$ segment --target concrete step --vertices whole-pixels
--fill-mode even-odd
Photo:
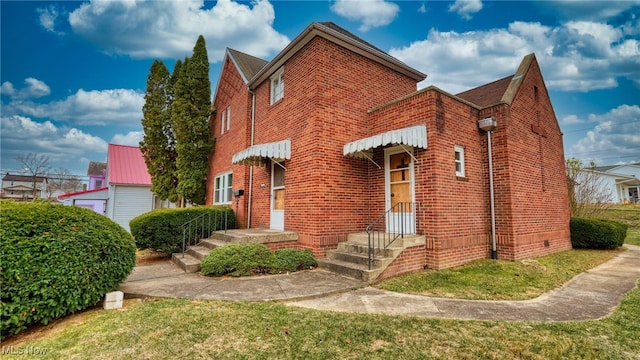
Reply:
[[[172,262],[183,270],[188,273],[194,273],[200,271],[201,265],[201,261],[198,259],[186,253],[185,252],[184,257],[182,253],[172,253]]]
[[[221,246],[227,245],[230,243],[225,241],[211,238],[207,239],[203,239],[198,245],[205,247],[209,249],[214,249]]]
[[[349,253],[368,255],[368,247],[366,244],[352,243],[348,242],[338,243],[337,251]],[[373,253],[375,257],[393,257],[400,253],[404,249],[401,247],[394,247],[396,246],[385,249],[373,249]]]
[[[337,250],[328,250],[326,254],[327,259],[336,260],[362,265],[366,265],[368,268],[368,263],[369,261],[367,253],[361,253],[345,252]],[[379,256],[372,259],[372,268],[379,268],[392,259],[393,258],[386,258]]]
[[[410,234],[405,234],[404,237],[399,237],[392,242],[390,246],[394,247],[405,248],[425,244],[426,242],[424,235]],[[347,242],[353,244],[361,244],[367,246],[369,237],[366,232],[361,232],[359,233],[353,233],[348,235]],[[373,237],[374,247],[377,247],[378,243],[383,244],[390,241],[396,236],[396,234],[382,233],[374,233]]]
[[[187,249],[186,254],[187,254],[201,261],[209,254],[212,249],[201,245],[195,245],[197,246],[192,246]]]
[[[382,271],[379,269],[375,269],[369,270],[367,265],[363,265],[334,259],[323,258],[325,259],[318,259],[319,268],[334,272],[346,276],[370,283],[374,281]]]

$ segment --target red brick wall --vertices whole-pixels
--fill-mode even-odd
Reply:
[[[376,280],[378,281],[395,276],[405,273],[421,270],[425,268],[426,264],[426,250],[425,246],[417,246],[415,247],[407,248],[388,266]]]
[[[239,228],[245,228],[248,198],[248,167],[241,165],[232,165],[231,161],[232,155],[250,146],[250,127],[251,97],[244,82],[234,65],[229,59],[225,58],[225,62],[221,71],[222,75],[217,86],[217,92],[214,101],[216,112],[215,116],[210,119],[210,129],[216,140],[214,152],[209,163],[210,167],[207,182],[207,204],[212,204],[214,200],[214,180],[216,176],[233,171],[233,190],[245,189],[245,196],[241,197],[238,206],[237,216]],[[231,106],[231,123],[228,131],[226,127],[221,135],[221,113]],[[236,211],[236,203],[234,199],[229,205]]]
[[[503,249],[504,258],[515,260],[527,257],[542,255],[571,248],[569,228],[569,210],[568,193],[566,183],[562,136],[537,63],[534,59],[522,82],[511,106],[507,142],[509,162],[510,183],[500,185],[508,188],[511,194],[512,230],[512,239],[507,247],[513,247]]]
[[[367,126],[367,110],[380,104],[415,90],[416,82],[322,38],[315,38],[284,64],[284,98],[272,106],[269,102],[269,90],[270,84],[268,80],[256,87],[256,144],[291,139],[292,158],[285,163],[285,229],[298,232],[300,244],[320,249],[322,239],[335,238],[336,242],[351,232],[362,231],[370,217],[368,208],[369,190],[365,191],[368,177],[366,160],[356,160],[345,158],[341,152],[345,143],[371,135]],[[270,167],[254,169],[254,199],[252,211],[252,226],[269,226],[270,180]]]

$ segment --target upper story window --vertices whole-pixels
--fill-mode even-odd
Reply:
[[[271,99],[270,104],[273,104],[283,98],[284,94],[284,68],[279,69],[271,78]]]
[[[465,177],[465,173],[464,152],[464,147],[457,145],[454,147],[455,151],[455,170],[456,176],[461,177]]]
[[[221,126],[220,130],[220,134],[224,134],[225,130],[225,129],[226,111],[221,111],[220,120]]]
[[[226,129],[228,132],[230,128],[231,116],[231,112],[230,114],[231,108],[231,106],[228,106],[226,110],[227,116],[226,115],[227,119]]]
[[[226,204],[231,202],[232,196],[232,184],[233,176],[231,172],[215,177],[214,182],[215,186],[214,193],[214,204]]]

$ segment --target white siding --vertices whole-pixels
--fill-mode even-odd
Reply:
[[[111,203],[109,207],[112,212],[112,216],[109,217],[128,231],[129,231],[129,222],[134,218],[153,209],[153,195],[149,187],[121,186],[113,186],[114,189]]]

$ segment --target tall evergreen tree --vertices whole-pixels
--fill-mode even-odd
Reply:
[[[173,91],[171,82],[172,78],[163,62],[156,59],[151,66],[147,81],[142,123],[144,132],[143,140],[139,144],[152,180],[151,191],[160,199],[176,202],[178,198],[177,187],[175,137],[171,120],[172,95]]]
[[[174,89],[173,116],[173,123],[177,141],[176,143],[177,157],[178,193],[182,198],[195,204],[204,204],[206,196],[206,181],[208,170],[208,159],[213,147],[213,140],[210,134],[209,123],[209,117],[211,112],[210,99],[211,95],[209,75],[209,64],[204,36],[200,35],[194,47],[192,57],[186,58],[182,66]]]

